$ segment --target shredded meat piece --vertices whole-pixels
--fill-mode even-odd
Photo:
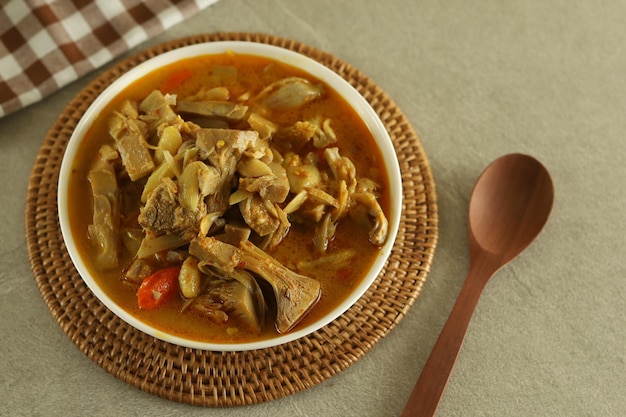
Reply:
[[[275,293],[278,311],[276,321],[276,328],[279,333],[287,332],[297,324],[319,299],[321,289],[318,281],[291,271],[247,240],[239,243],[238,247],[221,241],[215,238],[195,238],[190,245],[190,253],[199,259],[225,271],[229,271],[245,269],[265,279],[272,287]]]
[[[280,221],[271,202],[265,200],[256,194],[239,203],[240,210],[245,221],[255,232],[261,236],[265,236],[277,230],[280,224]]]
[[[136,111],[131,104],[126,103],[123,107],[121,112],[114,112],[109,122],[109,131],[115,142],[125,168],[130,178],[134,181],[147,175],[154,169],[155,165],[148,148],[148,144],[145,137],[147,132],[147,125],[142,121],[137,119]]]
[[[177,194],[177,188],[171,179],[167,178],[150,194],[144,207],[141,209],[138,220],[141,226],[158,234],[172,234],[181,236],[189,240],[198,235],[201,220],[206,213],[206,206],[204,202],[200,201],[196,210],[189,210],[184,208],[180,203]]]
[[[245,115],[249,107],[226,101],[218,101],[208,100],[206,101],[183,101],[178,103],[177,108],[178,111],[184,113],[189,113],[204,116],[221,118],[230,121],[237,121],[242,119]]]

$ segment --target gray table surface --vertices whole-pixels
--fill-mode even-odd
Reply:
[[[394,0],[388,1],[224,0],[130,52],[126,56],[161,42],[193,34],[220,31],[262,32],[303,42],[342,58],[371,78],[398,104],[419,134],[435,175],[440,213],[440,235],[434,263],[422,294],[404,320],[356,364],[326,381],[300,393],[260,405],[223,409],[208,409],[171,402],[140,391],[115,378],[85,356],[58,327],[44,303],[33,279],[25,243],[24,209],[29,174],[45,134],[69,101],[98,74],[92,73],[38,103],[0,120],[0,237],[0,415],[58,416],[201,416],[398,416],[456,298],[468,268],[466,225],[469,193],[477,176],[490,161],[509,152],[525,152],[539,158],[552,172],[556,190],[555,207],[546,228],[535,243],[490,281],[479,304],[437,416],[626,416],[626,143],[626,1],[462,1]]]

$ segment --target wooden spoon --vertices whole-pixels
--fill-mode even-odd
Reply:
[[[521,154],[510,154],[497,159],[486,168],[479,178],[474,188],[469,207],[469,223],[470,267],[467,277],[456,302],[411,394],[402,417],[429,417],[434,415],[450,376],[466,333],[473,312],[484,287],[493,274],[525,249],[539,233],[548,219],[553,203],[553,185],[550,175],[542,164],[532,157]]]

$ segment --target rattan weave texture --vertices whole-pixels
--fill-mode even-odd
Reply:
[[[170,400],[210,407],[245,405],[269,401],[307,389],[337,374],[360,359],[404,317],[419,295],[430,269],[438,238],[438,216],[435,186],[428,159],[414,130],[399,108],[373,81],[353,67],[329,54],[296,41],[260,33],[214,33],[184,38],[153,47],[121,62],[97,77],[71,101],[48,132],[39,151],[30,177],[26,205],[26,232],[28,253],[36,283],[48,308],[63,331],[88,357],[112,375],[137,388]],[[223,40],[233,40],[266,43],[299,52],[320,62],[339,74],[358,90],[374,108],[391,136],[400,163],[403,185],[403,212],[398,235],[391,255],[381,274],[362,298],[338,319],[311,335],[278,347],[244,352],[215,352],[184,348],[153,338],[129,326],[100,303],[83,282],[70,260],[61,235],[57,210],[57,183],[63,153],[74,128],[90,104],[111,82],[139,63],[167,51],[188,45]]]

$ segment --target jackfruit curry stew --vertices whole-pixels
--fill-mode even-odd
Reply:
[[[379,151],[368,128],[335,91],[299,70],[264,58],[230,53],[189,59],[156,71],[122,91],[93,123],[74,161],[69,187],[71,229],[83,259],[103,290],[118,304],[140,320],[166,332],[189,339],[218,343],[240,343],[267,339],[313,322],[335,308],[364,277],[387,238],[389,200],[387,178]]]

